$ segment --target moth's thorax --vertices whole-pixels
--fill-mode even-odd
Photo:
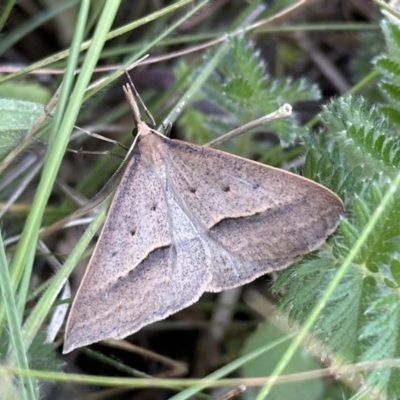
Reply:
[[[143,161],[148,163],[150,165],[155,169],[159,175],[165,176],[165,165],[164,165],[165,147],[166,145],[161,137],[151,132],[146,125],[147,131],[142,133],[139,139],[138,150]]]

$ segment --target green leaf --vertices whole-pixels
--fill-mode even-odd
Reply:
[[[44,110],[44,105],[42,104],[19,100],[0,98],[0,157],[5,155],[21,140],[25,133]]]
[[[51,97],[51,93],[47,88],[42,85],[35,83],[23,82],[23,84],[14,82],[8,82],[0,85],[0,98],[25,100],[23,101],[27,102],[31,102],[39,104],[42,104],[42,108],[50,101]]]
[[[294,103],[299,101],[319,99],[320,93],[316,86],[307,84],[304,80],[276,79],[271,78],[267,72],[267,67],[252,43],[247,41],[240,37],[228,38],[231,50],[221,62],[216,72],[203,87],[203,96],[210,104],[207,108],[214,108],[216,115],[215,120],[209,112],[204,120],[212,119],[214,123],[210,127],[210,132],[216,137],[269,113],[276,110],[285,103]],[[283,146],[294,142],[297,137],[298,126],[294,118],[286,118],[273,121],[269,123],[267,129],[277,134]],[[189,126],[185,117],[180,122],[185,128],[193,130],[193,126]],[[180,66],[177,74],[181,74],[186,68]],[[188,107],[183,113],[190,112]],[[246,144],[244,139],[240,144]]]

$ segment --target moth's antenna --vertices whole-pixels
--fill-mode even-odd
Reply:
[[[123,85],[122,87],[125,94],[126,99],[131,109],[132,114],[136,127],[137,127],[141,124],[139,123],[144,123],[142,120],[139,108],[137,104],[134,96],[130,86],[128,85]]]
[[[150,121],[150,125],[154,128],[156,124],[154,119],[152,115],[144,103],[137,90],[128,72],[126,71],[125,71],[129,82],[136,98],[137,99],[138,99],[146,114]]]

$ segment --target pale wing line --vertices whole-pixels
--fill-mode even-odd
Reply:
[[[207,258],[207,266],[208,268],[212,267],[211,262],[212,259],[211,248],[207,242],[207,239],[213,241],[215,245],[221,248],[231,257],[231,254],[217,241],[211,236],[209,231],[207,227],[200,221],[186,205],[179,192],[169,180],[168,182],[168,186],[171,191],[171,197],[177,206],[188,219],[195,233],[196,231],[200,239]],[[204,282],[200,289],[199,293],[189,305],[193,303],[198,300],[205,291],[208,285],[212,279],[212,274],[210,274],[210,279]]]
[[[173,201],[176,205],[182,212],[187,218],[192,228],[193,232],[198,234],[196,236],[200,238],[202,244],[207,258],[208,268],[211,263],[211,255],[209,247],[205,241],[204,241],[202,232],[199,232],[191,216],[187,207],[182,206],[183,201],[178,192],[173,186],[169,185],[167,186],[170,188],[171,194],[169,197],[169,201]],[[201,286],[201,290],[196,298],[199,299],[202,293],[204,293],[206,285],[210,282],[206,282]],[[177,250],[175,251],[176,258],[175,261],[175,265],[180,264],[177,262],[178,256]],[[174,243],[176,243],[175,236],[174,237]],[[188,304],[193,304],[196,300]],[[201,223],[199,220],[198,222],[200,225]],[[176,249],[178,247],[174,244]],[[174,232],[174,230],[171,231]]]
[[[182,198],[180,194],[179,190],[177,190],[172,181],[169,178],[168,180],[169,174],[167,174],[167,183],[168,187],[173,195],[172,198],[176,200],[176,204],[187,217],[195,232],[197,232],[205,250],[208,261],[209,267],[211,266],[211,262],[212,258],[211,253],[211,249],[208,244],[206,239],[211,240],[218,246],[225,250],[230,257],[231,255],[226,248],[212,237],[210,232],[207,226],[198,218],[194,214],[191,209],[187,206],[185,202]],[[174,162],[173,158],[172,160],[173,168],[180,173],[180,174],[190,186],[189,181],[186,176]],[[165,163],[167,170],[171,168],[169,164],[171,161],[171,159],[165,161]],[[185,165],[183,166],[189,170]]]
[[[209,290],[208,285],[214,281],[212,280],[204,287],[203,291],[219,291],[239,286],[243,284],[248,283],[268,272],[264,270],[271,261],[284,262],[278,269],[282,269],[300,260],[304,252],[301,253],[290,258],[284,257],[265,258],[257,261],[244,259],[238,255],[233,253],[218,241],[214,236],[211,230],[200,221],[193,213],[186,204],[182,198],[179,192],[168,179],[168,184],[172,191],[179,207],[188,217],[191,223],[197,231],[206,251],[207,256],[212,260],[214,258],[211,256],[212,248],[207,242],[210,241],[221,250],[228,261],[231,268],[236,276],[241,276],[237,267],[244,264],[258,265],[258,272],[247,279],[241,281],[241,284],[228,287],[221,287],[213,290]],[[182,170],[174,164],[175,170],[188,182],[189,182]],[[172,162],[170,159],[166,164],[168,169],[168,162]],[[250,217],[256,215],[256,213],[246,217]],[[188,169],[185,164],[183,168]],[[209,266],[212,268],[211,261]],[[223,259],[221,256],[221,263]],[[275,267],[274,269],[271,270],[277,270]]]
[[[234,220],[238,218],[232,217],[226,217],[220,220],[215,224],[209,228],[200,221],[186,205],[184,201],[181,197],[179,191],[174,189],[175,193],[179,199],[181,204],[185,204],[185,209],[188,215],[190,214],[190,219],[198,222],[202,227],[206,237],[210,239],[220,247],[231,257],[235,259],[239,262],[246,262],[249,260],[242,259],[237,255],[234,254],[219,242],[212,234],[212,229],[216,227],[219,223],[223,223],[225,221],[223,220],[232,219]],[[185,164],[175,164],[174,159],[168,160],[174,165],[174,169],[179,172],[186,182],[190,182],[187,176],[184,172],[185,170],[191,173],[191,169]],[[240,218],[250,217],[267,212],[271,208],[269,207],[261,211],[254,212],[253,214],[247,214]],[[244,180],[238,177],[227,172],[226,175],[231,177],[250,186],[252,185],[249,184]],[[301,252],[294,255],[295,257],[299,257],[305,253],[301,251]],[[274,260],[287,260],[286,256],[281,258],[274,258]],[[280,204],[275,201],[272,202],[278,207],[282,207],[282,204]],[[191,174],[196,177],[197,181],[200,182],[200,180],[195,174]],[[272,261],[268,258],[264,258],[265,261]],[[263,192],[267,191],[262,186]],[[247,196],[245,197],[251,198],[251,196]],[[181,166],[183,165],[183,171]],[[198,231],[200,235],[202,233]],[[196,148],[193,150],[197,150]]]
[[[156,247],[154,246],[137,261],[134,266],[127,271],[124,275],[120,275],[117,280],[113,281],[112,285],[116,284],[118,279],[125,278],[142,264],[144,260],[148,258],[150,254],[159,249],[169,247],[173,244],[171,239],[171,243],[162,243],[162,245]],[[157,179],[159,184],[163,191],[166,199],[165,187],[164,183],[160,178],[155,169],[151,164],[152,177]],[[132,181],[139,180],[137,177],[135,178],[139,168],[144,168],[139,164]],[[149,193],[146,189],[145,194],[147,198],[151,198],[155,193]],[[108,215],[104,225],[104,227],[106,226],[110,215]],[[172,227],[170,222],[170,232],[172,232]],[[168,215],[169,221],[170,219],[170,212]],[[99,237],[102,238],[102,231]],[[139,188],[135,189],[140,192]],[[136,226],[136,230],[140,227]],[[167,206],[169,209],[168,203]],[[142,171],[139,172],[142,173]],[[171,237],[172,240],[172,234]]]
[[[168,210],[168,216],[170,236],[170,243],[168,244],[152,248],[137,261],[136,264],[123,275],[118,277],[118,279],[125,279],[147,259],[151,253],[158,250],[162,248],[170,248],[174,257],[171,261],[175,267],[178,263],[177,260],[176,239],[174,235],[173,223],[172,218],[172,214],[168,200],[167,188],[161,176],[157,172],[153,165],[150,165],[153,177],[156,178],[159,184],[162,189]],[[177,196],[178,191],[174,189],[169,180],[168,179],[167,186],[172,189],[173,196],[171,197],[175,198],[179,197],[179,202],[176,202],[177,205],[182,211],[186,216],[191,211],[186,207],[182,207],[183,199],[179,196]],[[202,237],[202,234],[198,230],[193,222],[194,219],[199,225],[203,225],[200,221],[195,218],[188,217],[189,221],[193,228],[193,230],[197,232],[203,243],[207,249],[206,253],[207,253],[209,258],[209,250]],[[155,194],[146,192],[146,196],[150,198],[150,197]],[[113,284],[114,284],[118,281],[116,280]],[[183,177],[186,179],[186,176]],[[206,227],[203,228],[207,229]]]
[[[172,268],[175,272],[179,264],[178,259],[177,242],[180,238],[175,235],[173,216],[169,202],[174,201],[177,206],[187,218],[194,232],[198,233],[206,253],[208,260],[208,264],[210,264],[211,257],[210,256],[209,248],[196,228],[192,218],[185,211],[186,207],[184,208],[178,203],[183,201],[180,196],[177,196],[177,192],[169,180],[169,173],[166,174],[166,181],[164,181],[163,176],[158,174],[153,164],[151,167],[153,174],[157,179],[159,183],[163,193],[168,211],[168,217],[170,237],[170,244],[161,247],[168,247],[173,255],[170,260],[172,264]],[[192,301],[186,303],[173,312],[175,312],[192,304],[199,299],[204,292],[209,282],[210,281],[205,281],[200,287],[197,295],[193,299]],[[168,172],[168,162],[164,163]],[[136,269],[143,261],[145,258],[137,264]],[[172,189],[170,192],[170,197],[167,193],[168,189]],[[165,317],[171,314],[169,312]],[[176,201],[177,197],[179,201]],[[152,250],[157,250],[158,248]]]
[[[175,270],[178,264],[177,259],[178,256],[174,234],[172,215],[168,201],[168,195],[166,189],[166,185],[164,181],[152,164],[148,165],[148,167],[151,172],[153,178],[155,178],[162,190],[168,211],[168,220],[170,236],[170,243],[166,245],[155,247],[150,250],[137,262],[135,266],[122,276],[119,276],[117,281],[114,282],[115,285],[119,279],[128,279],[130,274],[135,272],[146,259],[153,253],[163,249],[168,249],[170,252],[170,256],[168,262],[172,262],[172,269]],[[144,326],[162,320],[178,310],[171,311],[173,312],[148,319],[141,324],[133,331],[127,330],[121,333],[119,333],[117,338],[121,338],[139,331]],[[155,195],[153,193],[148,193],[146,190],[145,195],[149,198]],[[111,310],[106,316],[106,318],[113,314],[114,310]],[[188,305],[182,305],[181,309],[185,308]],[[203,290],[198,297],[205,291]]]
[[[225,218],[220,221],[216,224],[209,228],[195,216],[191,209],[186,205],[179,192],[169,180],[168,182],[169,186],[173,188],[174,197],[179,199],[178,205],[182,210],[189,218],[192,224],[198,232],[203,244],[204,242],[209,251],[210,250],[209,246],[204,238],[211,240],[219,247],[230,257],[240,263],[247,262],[251,261],[244,259],[233,253],[219,242],[213,235],[211,230],[219,223],[223,223],[224,220],[229,219],[238,219],[236,218]],[[189,181],[179,166],[175,163],[173,159],[169,159],[166,164],[168,169],[168,163],[172,161],[174,170],[178,171],[185,180],[185,181],[189,183]],[[266,210],[245,216],[240,218],[251,217],[268,211],[268,208]],[[274,260],[285,260],[288,258],[286,256],[281,258],[274,258]],[[268,258],[261,260],[257,260],[260,262],[264,261],[267,262],[272,260]],[[191,171],[184,163],[183,165],[185,170]],[[197,229],[196,226],[201,226],[202,230]],[[299,255],[295,255],[298,257],[304,254],[302,251]]]
[[[181,170],[180,166],[174,162],[172,158],[172,164],[174,165],[174,169],[180,171],[181,176],[183,177],[188,184],[189,188],[191,186],[186,174]],[[247,181],[227,172],[226,171],[226,176],[232,178],[237,181],[245,184],[250,188],[253,186],[247,182]],[[267,211],[272,207],[267,207],[262,210],[251,213],[244,215],[244,217],[248,217],[262,213]],[[270,197],[267,198],[275,205],[280,207],[280,204]],[[249,199],[253,199],[251,195],[241,194],[241,197]],[[222,218],[224,219],[219,220],[213,225],[206,229],[211,229],[226,218]],[[192,173],[192,171],[186,164],[182,164],[184,169]],[[261,186],[262,192],[268,194],[268,191]],[[194,174],[195,178],[196,176],[197,183],[203,182]],[[267,168],[269,166],[264,166]]]
[[[196,174],[193,174],[191,169],[185,164],[179,164],[175,163],[173,158],[168,160],[165,163],[168,170],[169,163],[173,164],[173,169],[180,172],[180,174],[188,184],[188,187],[191,187],[190,182],[185,173],[179,166],[183,165],[183,169],[189,172],[196,177],[197,183],[203,182],[198,178]],[[198,224],[202,226],[208,237],[208,232],[218,224],[229,218],[236,219],[235,217],[226,217],[218,221],[213,225],[209,227],[204,224],[195,216],[190,220],[195,220]],[[181,204],[180,207],[185,213],[185,210],[191,214],[193,214],[192,210],[191,210],[186,206],[182,209],[182,204],[186,204],[182,198],[178,190],[174,186],[174,193],[179,199]],[[237,176],[226,173],[226,175],[246,184],[251,188],[251,184],[244,180],[237,177]],[[262,210],[253,213],[244,215],[243,217],[248,217],[257,215],[267,211],[271,208],[269,207]],[[250,195],[243,195],[243,197],[252,198]],[[278,206],[280,204],[273,202]],[[266,191],[263,187],[263,191],[266,192]]]
[[[188,218],[191,224],[197,232],[203,244],[210,262],[209,266],[211,267],[211,262],[212,258],[211,253],[212,249],[207,242],[207,240],[211,240],[215,245],[224,251],[226,256],[232,259],[232,266],[235,262],[242,263],[248,261],[240,258],[229,250],[216,239],[213,235],[210,229],[201,221],[195,216],[191,209],[187,206],[185,202],[182,198],[179,192],[172,183],[168,180],[168,184],[172,191],[174,195],[173,197],[179,201],[175,202],[182,211]],[[174,165],[174,169],[181,172],[181,170]],[[181,174],[187,182],[189,182],[184,174]],[[238,276],[239,275],[236,270],[235,272]],[[201,226],[201,230],[197,229]],[[185,164],[185,168],[188,169],[188,168]],[[266,262],[270,259],[265,259]],[[167,167],[168,169],[168,165],[166,162]]]
[[[104,335],[100,338],[98,338],[94,341],[92,340],[83,342],[77,346],[73,347],[79,347],[93,343],[97,341],[102,340],[109,338],[116,339],[116,340],[125,338],[126,336],[131,335],[137,332],[144,327],[152,323],[157,322],[166,318],[170,315],[178,310],[169,313],[165,313],[159,316],[155,317],[154,315],[145,319],[141,322],[136,324],[136,326],[134,329],[128,328],[123,329],[120,327],[110,335]],[[111,316],[115,313],[115,309],[112,309],[103,316],[103,319],[113,318]],[[154,252],[168,247],[170,246],[162,246],[153,250],[149,255]],[[125,279],[128,276],[124,276]],[[183,306],[183,308],[187,306]]]

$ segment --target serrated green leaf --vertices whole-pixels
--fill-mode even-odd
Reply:
[[[400,86],[396,84],[387,82],[382,82],[381,85],[381,87],[384,92],[387,96],[393,100],[396,100],[400,98]]]
[[[400,260],[396,258],[395,258],[391,260],[390,267],[391,274],[393,278],[396,282],[399,287],[400,285]]]
[[[305,319],[332,275],[332,268],[347,256],[369,222],[372,215],[379,209],[382,215],[370,235],[364,239],[361,249],[322,311],[312,333],[318,336],[331,351],[340,355],[348,362],[400,357],[400,299],[399,295],[400,279],[400,193],[395,192],[391,202],[386,203],[384,210],[380,209],[385,194],[394,189],[392,183],[400,168],[400,137],[398,133],[400,118],[400,28],[385,26],[386,41],[390,44],[390,54],[381,56],[376,61],[376,66],[386,75],[381,89],[387,93],[387,102],[371,104],[361,97],[339,98],[323,108],[321,116],[324,126],[317,136],[309,132],[305,137],[305,144],[308,149],[303,172],[307,176],[327,184],[343,198],[346,204],[347,218],[342,220],[338,231],[328,243],[332,248],[325,275],[313,270],[307,271],[307,264],[321,258],[321,253],[312,254],[296,268],[296,280],[285,279],[286,291],[280,303],[291,317],[301,323]],[[392,395],[391,399],[400,398],[399,370],[387,368],[364,373],[373,388],[384,395]],[[315,293],[306,295],[306,287]]]
[[[385,277],[383,280],[383,283],[390,288],[396,289],[399,286],[396,284],[397,283],[393,281],[388,278]]]
[[[316,150],[314,149],[310,149],[307,153],[303,168],[303,175],[306,177],[311,179],[314,178],[318,159]]]
[[[30,367],[33,369],[42,370],[46,370],[61,371],[63,364],[58,357],[53,344],[51,343],[46,343],[46,336],[43,332],[39,332],[35,337],[32,344],[29,349],[28,353],[30,362]]]
[[[349,243],[349,245],[353,244],[357,239],[359,235],[359,233],[357,229],[347,220],[342,220],[340,223],[340,232],[343,237],[347,240],[345,241]]]
[[[372,302],[369,307],[366,311],[366,313],[381,312],[379,311],[385,310],[389,308],[393,308],[399,300],[399,296],[395,293],[391,293]]]
[[[202,88],[205,99],[210,103],[220,112],[218,116],[218,123],[214,124],[212,132],[216,137],[242,125],[278,109],[282,105],[287,102],[292,103],[299,101],[318,99],[320,95],[318,88],[314,85],[307,84],[304,80],[295,81],[290,79],[273,79],[268,75],[266,66],[252,43],[245,40],[241,37],[228,38],[231,50],[219,65],[217,73],[212,76]],[[278,136],[283,147],[293,143],[298,136],[298,129],[296,120],[292,117],[273,121],[268,124],[268,131],[272,131]],[[210,119],[209,115],[204,119]],[[245,143],[244,139],[241,143]]]
[[[370,191],[370,199],[374,207],[377,207],[380,203],[382,199],[382,193],[381,191],[376,184],[375,184],[371,186]]]
[[[382,151],[382,147],[391,148],[393,144],[393,141],[389,140],[386,140],[385,142],[385,136],[383,135],[379,135],[373,144],[373,146],[375,150],[378,154],[381,153],[383,154],[383,159],[390,159],[386,156],[389,155],[385,152],[387,151]]]
[[[383,25],[383,28],[385,33],[386,43],[388,47],[390,55],[399,58],[400,54],[400,31],[397,25],[392,23],[387,23]]]
[[[375,64],[380,70],[388,76],[395,77],[400,75],[400,63],[399,63],[392,59],[387,57],[388,56],[383,56],[376,59]]]
[[[400,124],[400,113],[395,107],[387,105],[383,105],[385,106],[380,106],[380,109],[381,113],[394,123],[398,125]]]
[[[368,208],[366,204],[363,200],[359,198],[355,198],[353,205],[354,212],[358,222],[359,226],[365,226],[365,225],[368,221],[370,217],[371,216]]]
[[[400,161],[400,149],[398,149],[392,152],[395,154],[393,155],[392,160],[393,165],[399,165]]]

